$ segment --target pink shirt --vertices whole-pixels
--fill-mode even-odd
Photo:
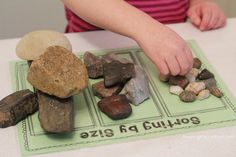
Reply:
[[[141,10],[149,15],[153,18],[160,22],[165,24],[172,23],[184,22],[186,19],[186,13],[188,8],[189,2],[189,0],[126,0],[128,3]],[[87,31],[98,30],[101,29],[88,23],[83,20],[79,17],[77,16],[71,11],[67,8],[65,8],[66,12],[66,17],[68,21],[66,32],[82,32]]]

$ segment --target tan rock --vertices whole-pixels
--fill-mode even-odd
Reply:
[[[34,31],[27,34],[20,40],[16,47],[16,55],[21,58],[23,59],[30,60],[34,60],[38,58],[49,46],[54,46],[56,45],[61,46],[69,50],[70,51],[72,51],[72,47],[68,39],[61,33],[55,31],[45,30],[37,30],[39,31]]]
[[[73,53],[62,47],[58,46],[52,46],[47,48],[44,54],[39,57],[39,59],[33,61],[31,65],[28,73],[27,80],[36,88],[47,94],[56,96],[62,98],[66,98],[78,93],[87,86],[88,81],[88,77],[87,70],[85,66],[80,59],[76,57]]]

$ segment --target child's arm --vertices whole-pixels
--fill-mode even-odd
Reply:
[[[188,12],[188,16],[191,22],[198,27],[201,31],[207,30],[219,28],[224,26],[226,22],[226,18],[222,10],[214,3],[208,0],[190,0],[190,6]]]
[[[91,1],[87,0],[63,0],[64,4],[72,10],[76,14],[88,22],[100,27],[120,34],[129,37],[133,39],[137,42],[147,55],[155,64],[159,70],[162,74],[166,74],[170,73],[173,75],[181,74],[182,75],[186,74],[192,67],[193,60],[191,51],[186,44],[184,40],[173,31],[158,22],[143,12],[130,5],[126,2],[122,0],[95,0]]]

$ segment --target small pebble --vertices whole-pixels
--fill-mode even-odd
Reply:
[[[179,96],[180,100],[184,102],[194,102],[196,100],[196,96],[194,92],[190,91],[183,91]]]
[[[205,83],[203,82],[191,82],[193,83],[189,83],[187,87],[184,89],[186,90],[194,92],[196,95],[202,90],[205,89]]]
[[[202,81],[204,82],[207,89],[210,89],[212,87],[216,87],[217,85],[216,86],[216,82],[215,78],[212,78],[208,79]]]
[[[214,74],[209,71],[210,70],[204,69],[203,69],[198,76],[198,79],[203,80],[209,79],[210,78],[214,78]]]
[[[170,75],[169,74],[165,75],[160,73],[159,75],[159,79],[163,82],[165,82],[169,81]]]
[[[220,89],[216,87],[212,87],[209,89],[211,94],[219,98],[220,98],[224,95],[223,94],[220,90]]]
[[[183,92],[183,90],[180,86],[176,86],[172,85],[174,86],[170,86],[169,91],[171,94],[178,95]]]
[[[195,68],[200,69],[202,64],[202,63],[198,58],[194,58],[193,68]]]
[[[202,100],[208,98],[210,95],[210,91],[206,89],[201,91],[200,91],[197,97],[198,100]]]
[[[177,85],[183,88],[183,89],[187,86],[189,82],[185,76],[170,76],[169,83],[171,85]]]

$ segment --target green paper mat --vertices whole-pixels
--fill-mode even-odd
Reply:
[[[92,94],[91,86],[96,80],[90,80],[88,88],[84,90],[81,94],[74,96],[75,108],[75,122],[74,131],[70,134],[66,135],[48,134],[41,129],[38,119],[38,113],[36,113],[17,124],[18,134],[21,150],[23,155],[30,155],[35,154],[55,152],[101,145],[134,140],[138,140],[176,134],[221,127],[236,125],[236,103],[235,99],[205,57],[197,45],[194,41],[188,41],[189,45],[195,54],[203,63],[203,68],[207,68],[214,73],[217,81],[218,87],[223,91],[224,95],[221,99],[215,97],[211,95],[208,99],[191,103],[182,103],[177,96],[171,95],[168,91],[168,85],[158,80],[158,73],[155,67],[139,48],[108,50],[100,52],[95,52],[99,55],[103,55],[107,52],[114,51],[119,53],[119,55],[129,58],[135,63],[142,66],[145,70],[150,81],[150,89],[151,97],[139,106],[132,105],[133,114],[127,119],[114,121],[110,119],[98,110],[96,103],[100,100]],[[26,78],[28,70],[28,65],[26,61],[12,61],[11,66],[12,84],[15,91],[27,88],[33,90],[32,86],[27,82]]]

